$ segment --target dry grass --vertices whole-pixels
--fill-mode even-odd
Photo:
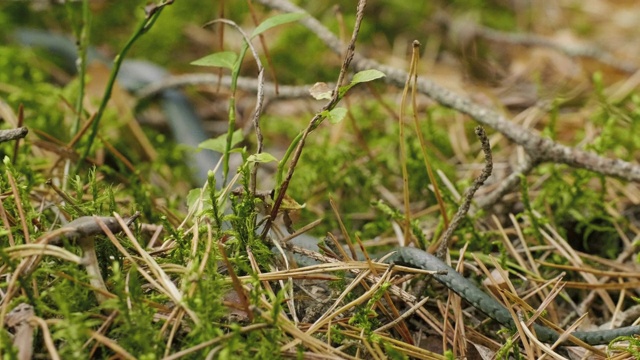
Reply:
[[[343,59],[338,85],[321,111],[311,99],[280,99],[279,109],[262,108],[261,99],[247,119],[255,125],[262,116],[288,108],[287,126],[301,132],[294,141],[277,132],[277,123],[261,123],[264,139],[246,145],[274,154],[285,153],[281,138],[287,138],[287,159],[276,166],[246,162],[224,188],[215,189],[210,182],[192,192],[185,208],[185,182],[174,183],[169,164],[143,170],[128,158],[144,158],[144,149],[134,144],[126,152],[116,143],[128,130],[116,129],[113,142],[104,134],[97,157],[76,162],[82,152],[73,149],[81,135],[66,143],[37,130],[3,153],[16,154],[17,164],[5,163],[0,183],[0,218],[3,226],[0,268],[0,322],[6,330],[0,337],[0,349],[14,343],[21,359],[33,356],[55,358],[233,358],[239,356],[262,358],[347,359],[543,358],[628,359],[639,355],[637,338],[606,346],[542,344],[529,326],[535,321],[558,330],[565,341],[573,330],[616,328],[633,323],[639,316],[636,299],[640,282],[635,256],[640,227],[636,214],[640,198],[638,183],[638,67],[616,37],[628,37],[628,32],[592,9],[597,5],[621,16],[628,10],[622,2],[591,1],[570,12],[568,2],[530,4],[528,14],[561,14],[568,23],[580,15],[594,21],[591,37],[564,39],[560,20],[529,24],[515,8],[516,24],[531,33],[518,35],[491,30],[456,14],[432,17],[430,27],[447,30],[429,35],[422,61],[416,44],[412,56],[392,56],[390,47],[365,52],[394,66],[380,64],[354,50],[358,33],[356,26],[347,49],[312,16],[300,21]],[[430,278],[428,271],[386,264],[383,257],[395,246],[414,246],[435,250],[441,242],[443,256],[453,267],[505,304],[516,321],[516,328],[507,330]],[[51,244],[47,241],[69,232],[57,220],[116,211],[109,216],[141,209],[146,215],[133,227],[116,234],[103,227],[98,254],[106,288],[97,288],[83,256],[73,243]],[[350,67],[382,69],[387,85],[358,86],[345,97],[339,91]],[[245,79],[237,86],[278,100],[270,85]],[[299,240],[321,225],[329,233],[321,249]],[[341,103],[350,111],[340,126],[326,125],[326,113]],[[477,121],[487,128],[493,162],[472,132]],[[25,124],[25,113],[3,106],[0,113],[14,128]],[[83,169],[77,183],[62,180],[73,162]],[[280,11],[298,10],[287,1],[257,1]],[[464,191],[483,171],[492,175],[480,189]],[[300,210],[289,194],[305,205],[302,223],[291,220]],[[595,44],[606,47],[605,30],[617,41],[606,50],[593,50]],[[275,182],[275,199],[254,189],[266,186]],[[215,93],[214,85],[198,85],[203,94]],[[279,229],[293,225],[299,231],[285,236]],[[360,8],[355,19],[375,22]],[[85,164],[99,164],[96,175],[84,170]],[[109,184],[118,184],[120,191],[112,195]],[[300,88],[284,88],[298,98]],[[252,96],[239,94],[238,104]],[[299,180],[313,173],[310,183]],[[49,187],[40,180],[52,177]]]

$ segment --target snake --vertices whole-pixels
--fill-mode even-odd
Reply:
[[[387,260],[392,263],[435,272],[433,278],[458,295],[467,302],[486,315],[504,326],[512,329],[516,326],[513,318],[509,310],[495,299],[480,289],[473,283],[435,256],[425,251],[410,247],[402,247],[395,250],[395,253]],[[598,345],[607,344],[620,337],[631,336],[640,334],[640,326],[628,326],[614,329],[590,331],[575,331],[570,334],[588,345]],[[546,343],[556,343],[561,335],[553,329],[534,323],[533,327],[539,341]]]
[[[513,317],[507,308],[434,255],[419,249],[410,247],[401,247],[396,249],[394,254],[386,260],[387,262],[435,272],[433,278],[458,295],[474,307],[503,326],[513,329],[516,327]],[[197,116],[184,95],[178,91],[169,89],[161,93],[161,101],[175,137],[178,142],[194,146],[204,140],[202,137],[205,132]],[[15,32],[14,37],[20,44],[43,47],[66,58],[68,64],[73,64],[76,58],[75,45],[66,37],[44,31],[21,29]],[[158,81],[168,76],[168,72],[156,65],[145,61],[133,61],[127,60],[121,69],[119,80],[124,87],[132,91],[144,85]],[[607,344],[620,337],[631,336],[640,334],[640,326],[629,326],[614,329],[590,331],[575,331],[570,334],[588,345],[598,345]],[[211,164],[217,163],[218,158],[212,158],[210,152],[202,152],[194,155],[200,173],[195,175],[202,181],[206,178],[206,169],[211,168]],[[547,343],[555,343],[562,336],[557,331],[534,322],[533,327],[539,341]],[[302,233],[299,239],[302,246],[311,250],[318,247],[310,244],[318,240]],[[100,61],[106,60],[91,48],[88,58]],[[70,71],[75,68],[70,65]],[[568,345],[567,340],[562,345]],[[89,224],[95,224],[94,220]]]

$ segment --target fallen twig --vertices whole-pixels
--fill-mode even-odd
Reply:
[[[475,132],[482,144],[482,148],[485,158],[485,165],[481,173],[474,181],[470,187],[466,191],[463,197],[463,202],[458,209],[450,225],[447,229],[443,236],[436,253],[436,257],[443,259],[448,248],[451,237],[469,210],[474,194],[484,183],[491,174],[493,167],[492,155],[489,140],[484,129],[480,126],[476,126]]]
[[[231,86],[232,80],[232,76],[222,76],[219,80],[217,74],[203,73],[189,73],[191,74],[174,75],[148,85],[135,93],[141,100],[158,94],[167,89],[179,87],[198,85],[209,85],[219,82],[220,85],[227,87]],[[264,82],[264,97],[281,99],[290,98],[311,98],[309,92],[312,85],[303,85],[299,86],[285,85],[278,84],[278,92],[276,92],[276,84],[272,82]],[[242,77],[238,77],[236,87],[242,90],[257,93],[260,87],[258,82],[255,78]],[[334,84],[328,84],[329,87],[334,86]]]
[[[21,127],[14,129],[0,130],[0,143],[9,141],[17,139],[23,138],[27,135],[28,131],[29,130],[25,127]]]
[[[468,115],[478,122],[503,134],[506,138],[523,147],[527,154],[539,162],[562,163],[573,167],[587,169],[604,175],[618,177],[631,181],[640,182],[640,166],[621,160],[602,157],[590,152],[559,144],[550,139],[541,136],[517,124],[495,111],[482,106],[465,97],[446,89],[426,78],[420,77],[417,82],[417,90],[421,93],[427,95],[440,104]],[[384,65],[355,53],[352,64],[356,71],[371,69],[376,69],[386,74],[385,81],[399,87],[403,86],[408,76],[407,72],[390,66]],[[342,45],[338,38],[316,19],[310,15],[298,21],[313,32],[333,51],[337,53],[342,53]],[[262,4],[271,8],[287,12],[306,12],[302,9],[286,0],[257,0]]]

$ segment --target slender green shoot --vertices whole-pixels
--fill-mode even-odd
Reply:
[[[115,57],[114,62],[106,88],[98,110],[94,118],[89,138],[79,162],[76,164],[75,173],[78,172],[83,160],[90,154],[91,148],[98,132],[100,122],[110,98],[117,75],[127,53],[135,42],[152,27],[155,22],[160,15],[165,6],[173,4],[173,0],[166,0],[159,5],[145,8],[145,16],[136,29],[131,37],[124,46],[120,53]]]

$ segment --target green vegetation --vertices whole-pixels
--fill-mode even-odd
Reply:
[[[354,269],[382,277],[388,267],[345,259],[333,241],[376,256],[403,242],[434,251],[484,162],[472,119],[421,95],[382,83],[387,75],[375,69],[348,73],[337,91],[300,99],[269,99],[256,118],[262,138],[257,135],[254,120],[256,97],[237,82],[241,75],[259,81],[252,50],[233,27],[224,25],[225,47],[219,47],[220,23],[200,27],[218,16],[219,8],[204,0],[184,0],[143,11],[148,2],[70,2],[40,11],[34,3],[10,2],[0,4],[0,19],[7,32],[0,50],[0,113],[2,130],[25,125],[31,134],[19,142],[0,142],[0,220],[0,324],[0,352],[4,358],[17,358],[11,309],[22,302],[34,306],[34,356],[70,359],[93,358],[304,358],[312,353],[355,358],[458,358],[466,344],[440,349],[412,346],[415,322],[403,321],[389,330],[376,331],[413,304],[389,290],[399,282],[393,276],[352,285]],[[405,3],[385,1],[367,7],[357,45],[358,52],[374,58],[394,60],[394,66],[408,71],[410,59],[391,50],[430,29],[423,56],[434,63],[427,69],[415,58],[420,76],[456,73],[446,78],[457,88],[488,108],[500,108],[515,123],[528,115],[498,94],[509,78],[536,88],[533,95],[545,110],[527,119],[532,128],[557,142],[633,163],[640,147],[640,96],[635,88],[618,87],[607,69],[582,75],[588,85],[579,98],[543,98],[541,91],[557,69],[533,68],[526,78],[492,71],[505,59],[516,62],[514,54],[482,41],[456,45],[437,18],[440,11],[500,30],[518,30],[523,14],[496,1]],[[452,255],[493,268],[496,263],[516,275],[511,281],[535,309],[551,292],[545,286],[537,297],[526,292],[566,270],[571,281],[584,281],[580,265],[608,271],[607,260],[628,252],[638,232],[631,214],[639,197],[633,184],[592,171],[559,163],[536,163],[497,204],[484,208],[476,206],[463,217],[448,246]],[[90,63],[79,69],[45,49],[25,47],[10,38],[13,30],[40,27],[82,38],[108,58],[145,58],[176,72],[205,72],[231,75],[231,86],[195,85],[186,90],[197,114],[217,113],[224,121],[206,120],[210,128],[223,128],[197,149],[223,154],[216,174],[212,169],[206,182],[196,177],[191,158],[196,149],[173,139],[162,105],[166,94],[141,101],[114,83],[116,69]],[[246,2],[224,3],[225,16],[245,31],[261,56],[267,79],[273,71],[281,84],[298,85],[337,81],[343,58],[327,50],[320,39],[298,22],[304,15],[276,14],[256,6],[256,25]],[[130,233],[96,236],[98,265],[107,289],[96,289],[79,239],[65,238],[45,246],[68,221],[88,216],[130,215],[141,212]],[[281,239],[321,218],[308,234],[325,239],[322,255],[338,254],[339,263],[297,269],[290,255],[291,274],[272,246]],[[490,129],[495,168],[488,184],[473,197],[481,200],[516,170],[520,148]],[[357,15],[353,5],[340,9],[339,16],[313,2],[302,2],[304,8],[337,34],[343,23],[346,43]],[[496,334],[497,324],[490,323],[477,328],[503,345],[492,349],[499,358],[530,356],[506,331]],[[554,322],[568,314],[567,300],[578,304],[592,289],[564,290],[545,313]],[[621,295],[617,293],[596,300],[604,322]],[[446,289],[429,287],[424,293],[445,301]],[[638,356],[638,343],[616,350]],[[447,310],[458,316],[461,304],[447,304]],[[573,267],[560,270],[533,260]],[[260,34],[267,45],[272,69],[259,39]],[[377,20],[366,20],[382,8],[386,11]],[[435,320],[443,318],[429,302]],[[469,275],[479,283],[487,274]],[[621,303],[625,309],[635,302],[626,298]]]

